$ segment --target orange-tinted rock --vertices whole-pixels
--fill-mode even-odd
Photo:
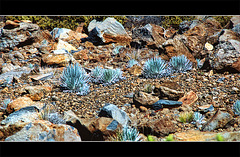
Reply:
[[[51,87],[44,86],[38,85],[40,86],[29,86],[25,87],[25,91],[29,94],[25,95],[29,97],[33,100],[36,101],[41,100],[43,96],[50,92],[52,89]]]
[[[7,20],[4,27],[6,29],[12,29],[20,26],[20,24],[10,20]]]
[[[43,55],[42,60],[44,64],[49,65],[67,66],[70,63],[68,62],[73,62],[74,60],[74,58],[68,54],[45,54],[47,55]]]
[[[7,112],[10,113],[11,113],[20,109],[24,107],[30,106],[34,104],[34,100],[33,102],[32,99],[28,97],[24,97],[26,96],[22,97],[18,97],[18,98],[14,100],[10,103],[7,105]]]
[[[89,49],[85,49],[74,53],[73,56],[76,60],[88,60],[88,54],[87,56],[88,50]]]
[[[195,103],[197,101],[198,97],[196,93],[192,91],[189,92],[177,101],[181,101],[183,104],[181,105],[190,105],[190,106],[194,104],[192,103]]]

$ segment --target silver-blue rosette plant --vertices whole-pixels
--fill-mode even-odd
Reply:
[[[105,85],[105,86],[113,84],[125,78],[122,75],[123,72],[119,69],[104,69],[100,67],[97,67],[93,69],[91,73],[91,80],[93,83],[97,83]]]
[[[125,126],[122,131],[120,138],[121,141],[141,141],[141,136],[140,136],[138,131],[137,129],[133,127]]]
[[[192,70],[192,62],[190,60],[189,61],[185,55],[181,55],[179,56],[175,56],[170,59],[169,63],[170,69],[171,67],[172,72],[181,73],[191,70]]]
[[[195,124],[196,125],[198,129],[202,127],[202,123],[203,124],[207,122],[203,120],[205,118],[202,114],[198,112],[194,112],[194,117],[192,123],[193,124]]]
[[[129,60],[127,64],[127,68],[131,68],[133,65],[138,64],[138,61],[134,60],[136,59],[133,59]]]
[[[88,83],[90,77],[89,76],[85,70],[77,63],[73,65],[72,64],[67,66],[63,71],[63,72],[60,78],[61,83],[61,87],[65,88],[64,92],[74,92],[78,94],[76,95],[87,95],[89,92],[90,91]]]
[[[169,69],[168,65],[166,61],[161,59],[159,56],[159,58],[155,57],[154,58],[148,59],[145,63],[143,67],[143,71],[142,73],[145,78],[159,78],[167,76],[172,72]]]
[[[235,114],[239,116],[240,116],[240,100],[238,100],[233,104],[233,108],[234,114]]]

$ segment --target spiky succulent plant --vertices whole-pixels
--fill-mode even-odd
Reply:
[[[99,67],[96,67],[91,73],[91,81],[95,83],[99,83],[105,85],[110,85],[115,83],[125,78],[122,75],[123,72],[119,69],[103,69]]]
[[[185,72],[192,69],[192,62],[190,60],[189,61],[185,55],[181,55],[179,56],[175,56],[170,59],[169,65],[173,72],[180,73]]]
[[[100,68],[102,67],[96,66],[98,67],[95,67],[92,71],[90,75],[91,75],[91,81],[95,83],[99,83],[99,82],[101,79],[102,78],[104,69]]]
[[[207,121],[202,120],[204,119],[204,116],[198,112],[194,112],[194,116],[192,124],[194,124],[199,128],[200,128],[202,127],[202,123],[203,124]]]
[[[120,141],[141,141],[141,138],[140,140],[141,136],[139,134],[138,130],[136,128],[132,127],[125,126],[123,129],[121,134],[120,135]]]
[[[236,115],[240,116],[240,100],[238,100],[234,103],[233,107],[233,110]]]
[[[115,83],[119,81],[124,78],[122,75],[123,72],[119,69],[104,69],[103,73],[103,77],[102,75],[100,82],[104,84],[105,85],[110,85]]]
[[[75,92],[79,95],[87,95],[89,92],[89,87],[88,83],[89,77],[85,70],[77,63],[73,65],[72,64],[66,67],[63,72],[60,78],[62,84],[61,85],[62,87],[68,89],[63,91],[70,92]]]
[[[143,76],[146,78],[160,78],[166,76],[168,76],[170,71],[168,70],[168,66],[165,60],[163,60],[159,57],[160,58],[153,57],[155,58],[148,59],[145,63],[143,69]]]
[[[132,59],[128,61],[127,68],[131,68],[133,65],[138,64],[138,61],[134,60],[136,59]]]

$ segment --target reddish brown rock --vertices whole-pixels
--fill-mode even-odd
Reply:
[[[183,103],[182,105],[187,105],[191,106],[192,105],[197,101],[198,97],[196,93],[192,91],[189,92],[181,98],[177,101],[179,101]]]
[[[177,130],[175,126],[169,118],[165,117],[166,118],[163,118],[155,120],[150,120],[143,124],[140,124],[138,127],[139,131],[144,133],[144,135],[153,135],[159,137],[168,135],[168,134],[176,132]]]
[[[160,84],[156,84],[154,90],[154,95],[159,96],[157,97],[162,98],[166,97],[171,100],[177,100],[182,97],[183,97],[184,93],[182,90],[181,86],[176,82],[168,81],[166,81]]]
[[[169,60],[174,56],[184,55],[192,62],[196,64],[196,61],[194,57],[188,49],[180,39],[179,41],[180,34],[179,36],[175,36],[173,39],[169,39],[165,42],[162,44],[164,51],[164,53],[168,56],[168,60]]]
[[[205,55],[204,49],[203,49],[206,42],[210,42],[209,43],[214,45],[215,44],[218,42],[218,35],[216,34],[220,33],[220,32],[222,28],[219,22],[212,18],[208,18],[203,22],[190,29],[183,34],[184,35],[184,39],[183,41],[185,45],[189,48],[194,56],[198,58]]]
[[[78,131],[80,136],[83,141],[102,141],[106,140],[110,136],[116,135],[117,131],[119,131],[121,128],[121,124],[111,118],[104,117],[85,119],[87,118],[79,118],[70,110],[64,112],[64,116],[67,124],[77,128]]]
[[[87,56],[88,50],[89,49],[86,49],[79,51],[73,54],[73,57],[77,60],[88,60],[88,54]]]
[[[156,96],[154,96],[151,94],[146,93],[141,91],[136,91],[133,96],[133,102],[136,106],[140,107],[138,106],[152,107],[150,106],[159,100],[160,99]]]
[[[10,20],[7,20],[4,27],[6,29],[12,29],[20,26],[20,24]]]

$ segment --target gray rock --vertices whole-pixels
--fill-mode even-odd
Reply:
[[[130,118],[128,116],[124,111],[120,109],[115,105],[114,104],[106,103],[100,111],[99,116],[100,117],[109,117],[114,119],[124,127],[125,126],[129,125],[131,122]]]
[[[28,123],[33,121],[39,119],[38,116],[38,108],[34,106],[29,106],[27,107],[21,108],[21,109],[12,113],[5,119],[1,121],[1,125],[13,125],[17,123]]]
[[[202,131],[211,131],[216,129],[225,127],[227,123],[231,121],[233,118],[229,113],[218,110],[217,110],[213,117],[202,127]]]
[[[12,49],[16,46],[20,46],[32,44],[39,36],[41,33],[39,26],[35,24],[21,22],[19,27],[12,29],[8,29],[4,28],[4,27],[0,29],[0,51],[6,51],[6,49]]]
[[[105,36],[104,38],[104,34],[109,36],[113,36],[115,37],[119,36],[123,36],[127,38],[129,38],[129,37],[122,24],[117,21],[116,19],[108,17],[108,18],[103,21],[104,22],[99,22],[95,20],[92,20],[89,24],[88,29],[89,35],[87,39],[95,44],[101,44],[107,42]]]
[[[158,110],[163,108],[164,107],[177,107],[182,105],[182,102],[178,101],[169,100],[165,100],[161,99],[163,100],[158,100],[156,103],[152,104],[152,108],[153,106],[154,110]]]
[[[238,41],[234,41],[230,40],[231,42],[228,41],[224,42],[220,42],[216,47],[216,48],[215,52],[211,52],[209,55],[209,62],[211,67],[219,72],[229,71],[230,72],[235,72],[239,71],[239,67],[233,64],[238,61],[238,59],[240,56],[240,52],[237,51],[234,47],[232,44],[232,42],[235,46],[235,47],[239,47],[238,44],[239,43]]]
[[[20,67],[22,68],[17,68],[10,71],[4,73],[0,75],[0,86],[7,86],[12,82],[13,78],[13,77],[17,78],[21,77],[22,74],[29,74],[31,70],[30,68],[24,67]]]
[[[6,138],[5,141],[35,141],[39,142],[48,141],[81,141],[81,138],[78,133],[76,128],[72,127],[68,125],[62,124],[52,124],[51,122],[45,121],[35,121],[28,124],[21,130],[13,135]]]
[[[69,37],[68,33],[72,30],[71,29],[63,28],[54,28],[50,33],[54,39],[59,38],[60,39],[64,39]]]
[[[234,27],[232,29],[233,31],[239,34],[240,34],[240,23],[239,23]]]
[[[194,20],[192,21],[184,21],[179,24],[179,29],[178,33],[181,34],[185,33],[187,30],[191,29],[197,25],[201,23],[200,22],[199,20]]]

